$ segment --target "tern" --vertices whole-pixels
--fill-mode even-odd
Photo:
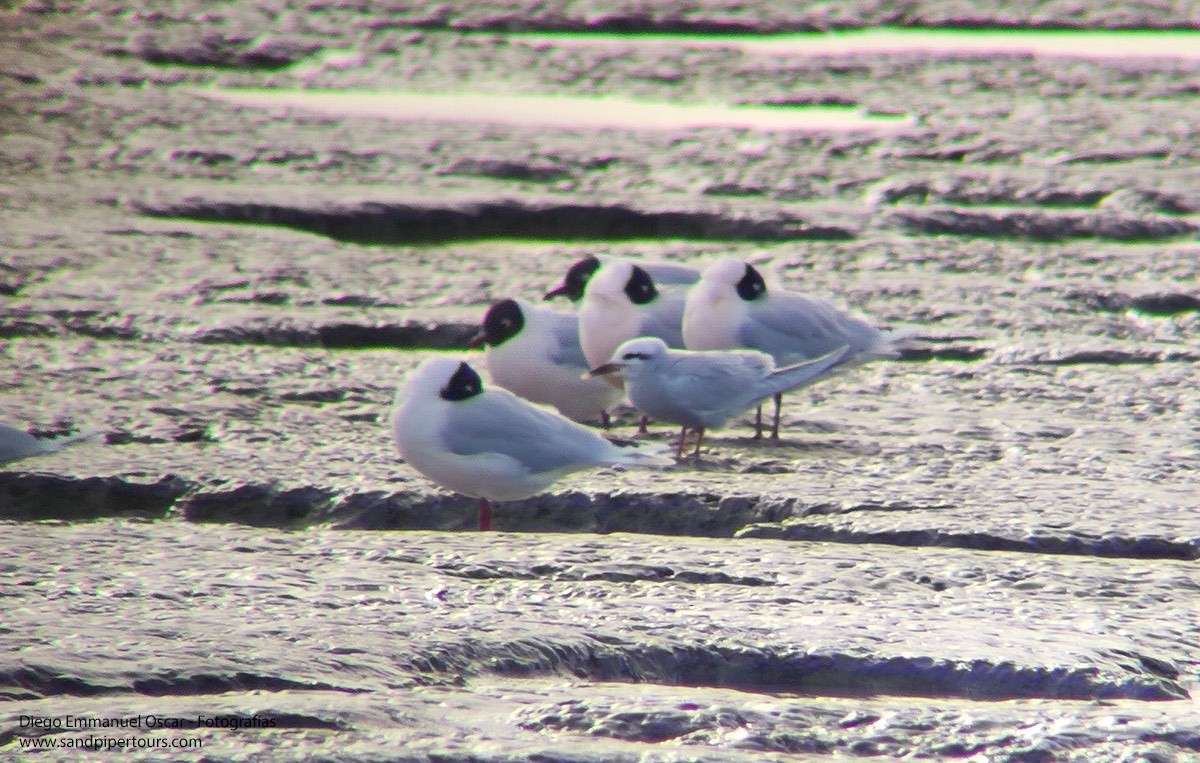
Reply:
[[[758,404],[766,398],[803,387],[827,376],[848,358],[849,348],[844,345],[815,359],[778,369],[769,354],[750,350],[695,351],[670,349],[660,338],[641,337],[623,343],[615,352],[612,361],[589,371],[590,376],[618,373],[624,378],[629,399],[638,409],[653,418],[682,426],[676,457],[682,457],[687,430],[696,429],[698,437],[694,456],[698,458],[705,430],[721,428],[731,418]]]

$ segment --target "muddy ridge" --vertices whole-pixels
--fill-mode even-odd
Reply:
[[[136,211],[157,217],[214,222],[230,222],[275,225],[316,233],[338,240],[362,244],[412,244],[487,239],[615,240],[638,239],[750,240],[841,239],[853,237],[851,229],[819,224],[785,213],[759,220],[715,211],[657,211],[602,204],[530,204],[514,201],[482,201],[454,206],[412,205],[372,202],[345,209],[311,209],[255,204],[225,204],[201,201],[163,205],[137,205]]]

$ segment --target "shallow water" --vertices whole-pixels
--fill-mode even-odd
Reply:
[[[1023,55],[1085,59],[1200,59],[1200,32],[1192,30],[1166,31],[1131,30],[1127,31],[874,28],[819,33],[752,35],[723,34],[709,35],[673,34],[537,33],[515,35],[510,39],[538,44],[589,46],[593,45],[624,46],[639,45],[734,49],[758,55],[787,56],[851,56],[898,54],[925,54],[949,57]]]
[[[80,525],[7,524],[5,651],[15,659],[0,675],[0,695],[8,698],[0,740],[23,734],[19,717],[170,718],[181,722],[123,732],[137,737],[202,740],[205,755],[237,760],[263,745],[295,744],[308,755],[378,756],[397,746],[412,755],[476,753],[499,760],[528,749],[558,749],[568,759],[673,749],[736,759],[741,752],[935,754],[955,744],[979,750],[1010,747],[1013,722],[1028,730],[1017,749],[1138,750],[1187,750],[1199,740],[1188,694],[1195,677],[1180,672],[1180,646],[1197,649],[1187,620],[1200,584],[1193,564],[1071,559],[1017,554],[743,540],[668,539],[654,536],[316,531],[289,534],[233,526],[107,521]],[[199,718],[240,719],[243,730],[212,728]],[[80,733],[63,727],[47,737],[66,740]]]
[[[848,132],[899,130],[912,125],[911,119],[901,116],[867,114],[856,108],[811,106],[774,108],[728,105],[658,103],[610,97],[589,97],[485,94],[468,92],[437,93],[395,92],[330,92],[239,89],[200,91],[198,95],[261,109],[291,108],[338,116],[375,117],[403,121],[477,122],[500,125],[543,126],[570,129],[682,130],[700,128],[737,128],[770,131],[827,131]]]

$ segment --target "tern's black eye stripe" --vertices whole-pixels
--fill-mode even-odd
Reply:
[[[649,354],[638,352],[628,352],[623,355],[624,360],[638,359],[645,360],[650,358]]]

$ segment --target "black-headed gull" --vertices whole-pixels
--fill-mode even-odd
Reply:
[[[613,260],[602,266],[590,279],[579,309],[581,347],[590,365],[596,367],[608,361],[618,346],[628,339],[643,336],[656,336],[672,347],[683,348],[682,321],[686,293],[679,290],[661,290],[647,271],[631,260]]]
[[[494,303],[485,314],[479,333],[472,339],[472,346],[482,344],[485,348],[485,361],[491,378],[500,386],[528,400],[553,406],[563,415],[580,422],[600,421],[608,426],[608,411],[623,399],[622,391],[603,379],[582,379],[589,366],[580,346],[578,314],[562,313],[536,306],[523,299],[504,299]]]
[[[705,270],[700,280],[688,291],[682,325],[685,347],[696,350],[747,348],[768,353],[781,366],[821,357],[843,346],[849,347],[848,362],[859,363],[896,354],[895,343],[908,334],[883,331],[864,319],[852,315],[827,302],[782,288],[768,281],[757,268],[739,259],[723,258]],[[781,396],[776,396],[772,437],[778,439]],[[761,436],[761,410],[757,436]]]
[[[650,467],[669,464],[670,460],[636,447],[619,447],[588,428],[528,402],[503,389],[485,389],[479,374],[464,360],[443,356],[427,359],[407,375],[398,389],[390,421],[394,442],[405,461],[416,470],[441,486],[480,500],[480,529],[491,529],[492,502],[514,500],[536,495],[567,474],[586,469],[611,466]]]
[[[565,273],[563,283],[546,293],[544,299],[549,300],[559,296],[564,296],[572,302],[577,303],[583,298],[587,285],[594,273],[604,265],[618,258],[606,256],[588,255],[572,264]],[[700,271],[690,267],[673,263],[652,261],[632,260],[646,271],[659,286],[669,287],[676,286],[689,286],[700,279]]]

